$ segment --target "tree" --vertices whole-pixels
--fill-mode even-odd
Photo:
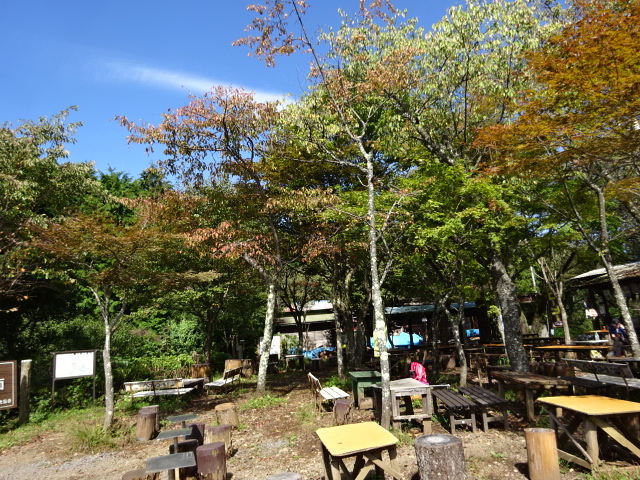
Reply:
[[[613,243],[616,239],[636,233],[640,223],[640,178],[638,113],[640,106],[637,90],[640,74],[637,58],[637,45],[640,38],[640,26],[637,21],[640,5],[638,1],[599,0],[595,1],[575,0],[574,5],[574,20],[540,49],[529,53],[528,63],[534,87],[522,92],[519,102],[520,113],[514,124],[487,128],[479,138],[478,145],[490,147],[494,152],[488,172],[538,178],[540,182],[559,187],[551,190],[555,195],[544,199],[558,215],[570,220],[589,246],[598,254],[611,281],[617,305],[625,322],[631,326],[631,316],[614,268]],[[628,331],[634,355],[640,355],[640,345],[634,328]]]
[[[61,162],[69,155],[65,145],[75,143],[74,134],[81,123],[67,123],[67,117],[76,107],[71,107],[50,118],[42,117],[35,121],[24,121],[14,129],[9,123],[0,126],[0,237],[0,311],[18,311],[21,303],[28,298],[33,287],[44,284],[33,273],[39,264],[39,258],[22,254],[30,241],[29,225],[33,223],[41,225],[50,219],[74,213],[89,194],[105,196],[95,179],[93,166],[89,163]]]
[[[277,102],[256,103],[252,94],[236,89],[217,87],[200,98],[193,97],[189,104],[163,116],[163,121],[157,126],[137,125],[122,116],[119,121],[131,131],[130,142],[151,144],[151,151],[156,144],[164,145],[167,158],[161,162],[165,170],[180,177],[187,185],[198,186],[206,182],[231,182],[233,193],[224,200],[228,208],[228,218],[196,230],[190,236],[190,241],[207,247],[211,255],[241,258],[260,275],[267,289],[267,304],[257,386],[258,393],[266,390],[266,373],[282,274],[286,260],[280,225],[283,215],[278,196],[283,190],[271,187],[265,178],[265,164],[271,153],[270,135],[280,114]]]
[[[113,333],[121,324],[135,298],[132,298],[137,287],[149,285],[152,281],[159,255],[163,248],[162,241],[166,238],[156,229],[151,227],[145,218],[137,218],[132,225],[123,225],[109,215],[95,215],[78,214],[61,222],[33,228],[38,237],[35,246],[52,257],[52,263],[46,267],[55,271],[69,282],[89,291],[98,307],[104,328],[103,358],[105,379],[105,415],[103,427],[106,431],[112,424],[114,413],[114,392],[111,356],[111,341]]]

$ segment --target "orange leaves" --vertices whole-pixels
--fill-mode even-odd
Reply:
[[[492,148],[494,157],[493,166],[505,171],[525,175],[532,170],[542,173],[570,165],[581,167],[607,159],[611,166],[626,159],[626,152],[636,151],[639,143],[630,132],[640,109],[638,90],[640,83],[640,64],[637,60],[637,46],[640,42],[640,2],[636,0],[575,0],[576,20],[537,51],[528,56],[531,77],[537,82],[537,88],[525,92],[521,98],[522,113],[513,125],[492,127],[483,130],[477,139],[476,145]]]

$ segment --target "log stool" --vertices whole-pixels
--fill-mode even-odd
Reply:
[[[122,480],[160,480],[160,472],[158,472],[147,474],[145,468],[141,468],[143,469],[139,469],[127,472],[122,476]]]
[[[204,423],[195,423],[187,426],[187,428],[191,428],[192,430],[191,434],[187,435],[185,439],[194,439],[198,441],[198,447],[204,443],[205,425]]]
[[[137,416],[136,431],[136,436],[139,441],[147,441],[155,437],[159,430],[159,414],[158,416],[159,406],[150,406],[148,407],[144,407],[140,409]]]
[[[231,456],[233,448],[232,447],[232,425],[225,424],[223,425],[211,426],[206,428],[205,435],[205,443],[223,442],[225,445],[226,455],[228,459]]]
[[[196,450],[199,446],[197,439],[191,439],[178,442],[178,452],[175,451],[174,445],[170,445],[169,450],[170,454],[190,452],[196,453]],[[179,476],[180,480],[186,480],[187,477],[195,477],[197,474],[197,466],[179,468]]]
[[[531,480],[559,480],[560,476],[556,438],[554,429],[544,428],[524,428],[526,444],[529,473]]]
[[[343,425],[349,423],[351,419],[351,398],[344,398],[342,399],[336,399],[334,403],[333,411],[336,425]]]
[[[198,474],[202,480],[226,480],[226,463],[225,444],[222,442],[215,442],[197,447],[196,452],[196,459]]]
[[[461,440],[453,435],[441,434],[433,434],[431,435],[423,435],[415,439],[414,446],[421,480],[465,480],[467,477],[463,446]]]
[[[218,425],[227,424],[231,425],[236,428],[238,427],[239,423],[237,414],[234,403],[230,402],[220,404],[215,407],[215,411],[218,421]]]

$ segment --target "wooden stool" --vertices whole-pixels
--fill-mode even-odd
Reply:
[[[205,443],[209,444],[217,442],[223,442],[225,445],[226,455],[228,459],[231,455],[233,450],[232,439],[232,425],[225,424],[223,425],[212,426],[206,428],[205,437]]]
[[[215,407],[215,411],[218,421],[218,425],[227,424],[231,425],[237,429],[239,422],[237,414],[234,403],[230,402],[220,404]]]
[[[203,480],[226,480],[226,463],[225,444],[222,442],[214,442],[216,443],[207,444],[197,447],[196,452],[196,458],[198,473]]]

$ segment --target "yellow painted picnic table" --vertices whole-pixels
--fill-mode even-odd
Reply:
[[[560,396],[540,398],[536,400],[544,406],[554,424],[559,440],[563,439],[564,433],[586,459],[582,459],[559,448],[558,453],[561,458],[578,464],[589,469],[596,469],[599,464],[599,448],[597,432],[598,427],[608,435],[640,458],[640,450],[617,429],[608,422],[613,417],[621,415],[640,414],[640,403],[597,395],[584,395],[580,396]],[[565,409],[575,413],[576,417],[566,427],[561,421],[559,417],[552,411],[556,409]],[[586,449],[581,446],[574,436],[574,432],[582,422],[585,435]]]
[[[350,478],[357,480],[363,480],[371,469],[375,468],[378,475],[382,475],[386,472],[395,478],[401,480],[402,476],[397,463],[397,444],[398,440],[395,436],[375,422],[363,422],[319,429],[315,431],[321,441],[325,476],[326,480],[341,480],[341,469]],[[352,472],[350,473],[343,459],[354,456],[356,457]],[[384,461],[381,454],[386,451],[390,461]]]

